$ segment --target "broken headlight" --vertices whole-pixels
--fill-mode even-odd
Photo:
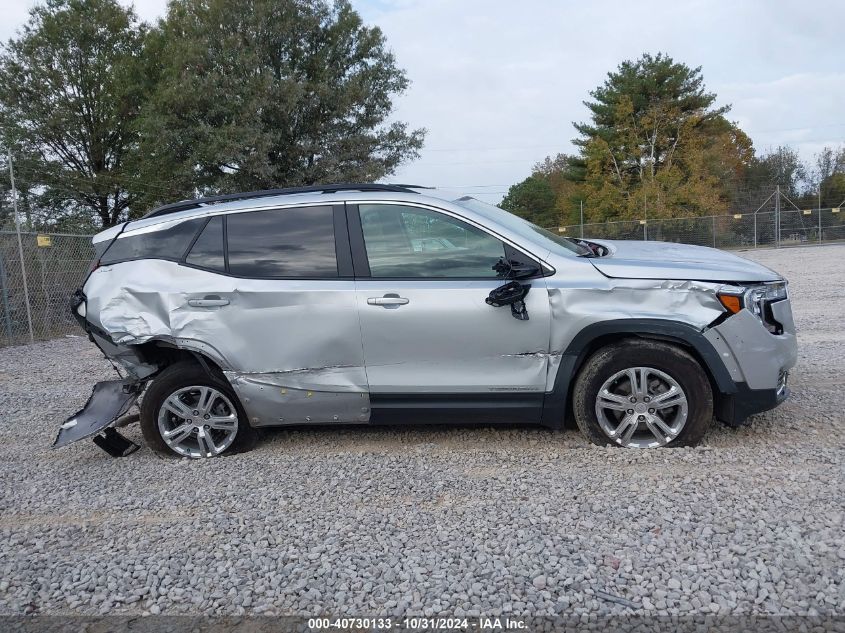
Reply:
[[[744,297],[744,306],[761,320],[765,320],[768,304],[780,300],[787,299],[787,285],[785,281],[777,282],[767,283],[751,287],[746,290]]]
[[[772,334],[780,334],[783,330],[782,325],[774,319],[771,308],[771,304],[788,298],[787,281],[765,283],[742,287],[736,286],[722,286],[717,294],[722,304],[730,313],[734,314],[745,308],[759,319]]]

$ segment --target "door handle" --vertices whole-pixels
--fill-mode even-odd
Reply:
[[[215,307],[220,307],[228,305],[230,300],[224,299],[216,295],[208,295],[201,299],[191,299],[187,302],[189,306],[202,308]]]
[[[367,299],[367,304],[370,305],[382,306],[388,308],[396,308],[402,305],[405,305],[409,303],[409,299],[400,296],[394,293],[389,293],[381,297],[371,297]]]

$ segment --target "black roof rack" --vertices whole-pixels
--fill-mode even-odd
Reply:
[[[144,219],[196,208],[210,204],[274,196],[307,193],[333,193],[343,191],[369,191],[415,193],[414,189],[422,189],[429,188],[416,185],[400,184],[353,183],[305,186],[264,190],[220,195],[181,201],[161,206],[152,210],[143,216]]]

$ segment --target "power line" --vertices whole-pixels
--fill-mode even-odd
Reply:
[[[450,152],[473,151],[509,151],[523,149],[558,148],[565,144],[566,142],[555,144],[520,145],[493,147],[467,147],[445,148],[423,148],[423,151],[432,152]],[[766,134],[778,132],[800,131],[807,130],[817,130],[833,128],[845,127],[845,123],[834,123],[830,124],[787,128],[774,128],[766,130],[741,130],[747,134]]]

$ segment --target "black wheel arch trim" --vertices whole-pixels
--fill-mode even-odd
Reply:
[[[717,351],[706,338],[701,330],[691,325],[667,319],[614,319],[591,324],[582,329],[572,340],[563,352],[552,392],[547,394],[544,402],[542,422],[545,426],[560,427],[567,413],[572,383],[580,368],[596,347],[596,342],[609,337],[635,337],[661,340],[678,344],[694,352],[719,393],[714,395],[731,395],[736,393],[738,388]]]

